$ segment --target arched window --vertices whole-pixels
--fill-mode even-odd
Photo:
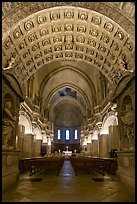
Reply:
[[[61,138],[61,132],[59,128],[58,130],[57,139],[60,140]]]
[[[66,130],[66,140],[69,140],[69,130]]]
[[[74,137],[75,140],[77,140],[77,130],[75,130]]]

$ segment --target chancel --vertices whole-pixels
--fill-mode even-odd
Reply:
[[[123,202],[135,202],[135,2],[2,2],[2,202],[9,202]]]

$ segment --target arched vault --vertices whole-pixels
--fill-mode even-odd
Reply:
[[[36,96],[44,100],[44,105],[49,102],[53,95],[61,88],[66,86],[74,88],[78,92],[85,98],[89,110],[93,110],[96,106],[100,105],[109,92],[106,91],[109,89],[115,89],[119,83],[125,77],[131,74],[135,68],[134,63],[134,40],[135,27],[134,22],[134,4],[121,2],[23,2],[3,2],[2,37],[2,66],[6,67],[11,57],[15,58],[14,67],[9,71],[18,79],[20,86],[25,87],[24,92],[27,90],[28,81],[31,77],[37,78],[38,87]],[[102,82],[103,76],[107,82]],[[130,10],[123,10],[129,7],[130,5]],[[35,97],[35,92],[33,96]]]
[[[134,50],[133,35],[129,29],[125,29],[123,22],[123,27],[121,21],[117,22],[115,18],[110,13],[110,5],[100,3],[101,8],[107,5],[108,9],[108,15],[102,12],[97,11],[98,3],[93,5],[94,11],[90,7],[84,8],[72,6],[73,4],[65,6],[56,6],[51,8],[45,9],[45,6],[38,9],[34,7],[33,3],[28,5],[30,9],[31,6],[31,12],[26,11],[27,14],[24,13],[24,18],[19,17],[20,21],[14,19],[15,25],[8,24],[8,20],[13,18],[13,14],[9,17],[3,19],[3,64],[6,65],[11,56],[15,58],[15,67],[13,71],[14,73],[19,79],[21,83],[25,83],[34,73],[42,67],[48,64],[52,62],[58,63],[60,61],[70,61],[74,63],[77,61],[83,62],[95,67],[108,79],[111,84],[116,85],[118,82],[127,71],[134,69]],[[22,5],[22,9],[18,14],[23,15],[22,13],[27,7]],[[114,13],[118,15],[117,9]],[[15,11],[14,18],[17,14]],[[119,14],[122,19],[123,15]],[[129,27],[133,27],[132,23]],[[8,26],[6,31],[6,25]],[[84,4],[81,5],[85,7]]]

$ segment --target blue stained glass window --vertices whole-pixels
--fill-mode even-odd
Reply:
[[[77,130],[75,130],[74,139],[77,139]]]
[[[58,133],[57,138],[59,141],[61,138],[61,133],[60,129],[58,129]]]
[[[69,140],[69,130],[66,130],[66,140]]]

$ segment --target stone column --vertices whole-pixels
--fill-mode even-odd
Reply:
[[[52,154],[51,153],[51,141],[49,137],[48,139],[47,152],[48,155]]]
[[[33,157],[33,147],[34,139],[34,135],[30,133],[31,134],[26,134],[24,135],[23,148],[23,157],[26,158]]]
[[[47,143],[42,143],[42,149],[41,153],[42,151],[42,156],[45,156],[47,153]]]
[[[91,155],[92,144],[91,143],[87,143],[87,155]]]
[[[47,148],[47,154],[50,155],[51,153],[51,145],[48,145]]]
[[[18,128],[18,149],[20,150],[19,155],[19,159],[23,158],[23,143],[25,132],[25,127],[23,125],[19,125]]]
[[[87,155],[91,155],[91,134],[89,132],[87,140]]]
[[[118,151],[119,147],[119,135],[118,126],[116,125],[114,126],[109,126],[109,152],[112,150],[117,149]]]
[[[109,142],[108,138],[108,134],[103,134],[99,136],[99,156],[102,157],[109,157],[109,147],[108,144],[109,146],[108,140]]]
[[[93,157],[98,157],[99,155],[99,140],[92,140],[92,149],[91,153]]]
[[[36,139],[35,144],[35,155],[33,156],[37,157],[41,156],[41,153],[42,141],[41,139]]]

